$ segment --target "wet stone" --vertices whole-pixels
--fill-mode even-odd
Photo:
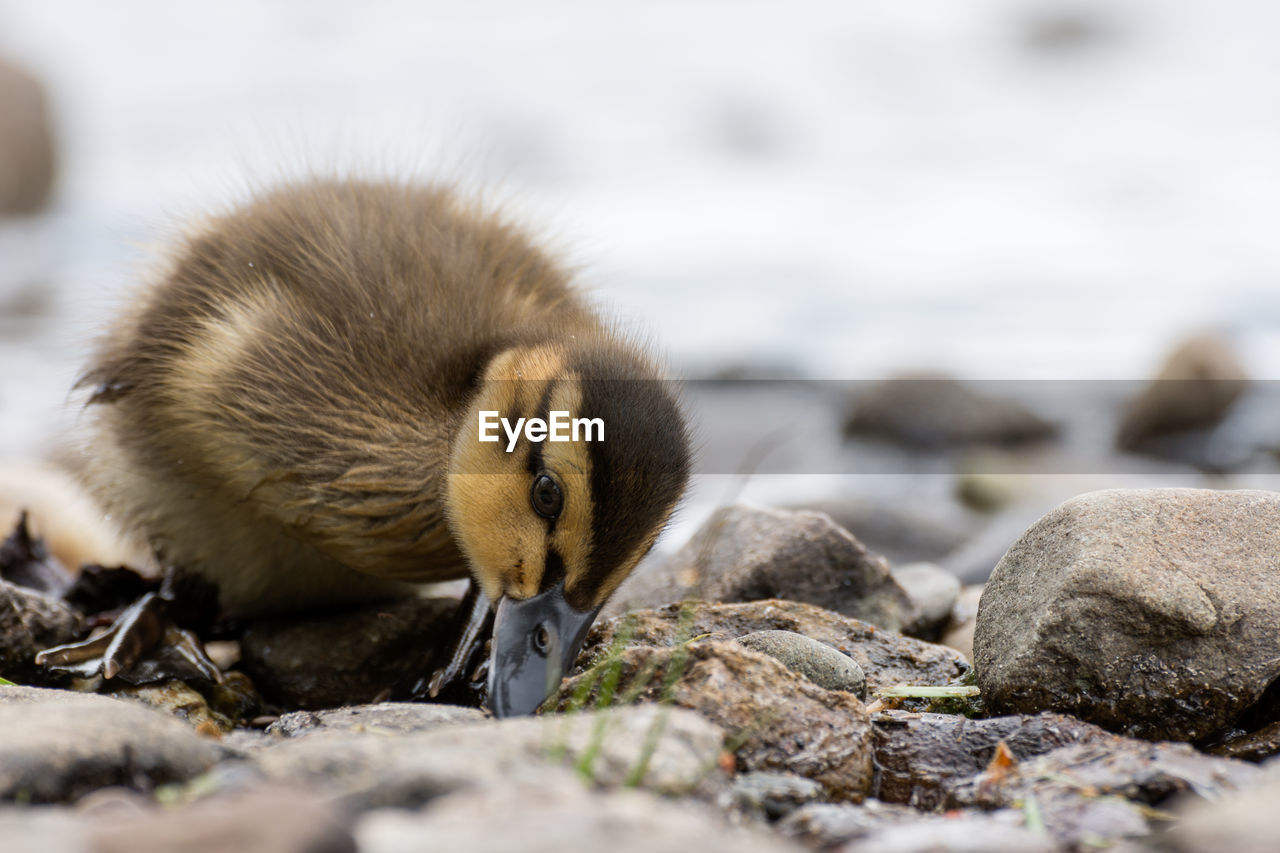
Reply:
[[[850,657],[825,644],[791,631],[760,631],[740,637],[736,641],[750,649],[773,657],[790,670],[829,690],[843,690],[853,693],[863,700],[866,696],[866,679],[860,665]]]
[[[985,587],[978,614],[974,642],[975,668],[989,712],[1028,713],[1047,709],[1068,713],[1118,732],[1151,739],[1201,741],[1237,728],[1252,732],[1280,719],[1280,707],[1271,688],[1280,676],[1280,579],[1275,555],[1280,552],[1280,492],[1181,489],[1095,491],[1069,500],[1039,520],[1009,549]]]
[[[604,677],[616,678],[619,694],[644,701],[665,700],[697,712],[720,727],[736,745],[736,767],[742,771],[790,772],[821,783],[827,797],[834,800],[861,800],[871,785],[870,727],[865,706],[852,693],[824,689],[795,674],[774,659],[732,642],[704,640],[674,648],[634,647],[561,685],[560,706],[570,705],[584,695],[589,699]]]
[[[868,690],[873,691],[905,683],[943,685],[969,671],[968,661],[956,650],[909,638],[809,604],[783,600],[766,600],[739,604],[696,602],[639,611],[597,623],[591,630],[578,660],[580,667],[605,654],[617,639],[626,638],[629,645],[671,646],[695,636],[727,641],[760,631],[790,631],[825,644],[855,660],[865,673]]]
[[[455,599],[415,598],[325,615],[265,620],[253,624],[241,640],[241,665],[266,698],[291,708],[317,709],[367,703],[388,693],[424,668],[427,654],[447,642],[451,616],[458,605]]]
[[[109,784],[149,788],[161,784],[184,781],[212,766],[224,753],[213,742],[194,733],[188,726],[137,704],[93,695],[25,687],[0,686],[0,799],[36,802],[70,801]]]
[[[861,803],[813,803],[802,806],[784,817],[776,826],[779,832],[817,849],[826,849],[863,837],[888,826],[921,819],[921,813],[913,808],[899,804],[887,803],[877,799],[869,798]]]
[[[1060,844],[1071,846],[1148,835],[1163,813],[1149,808],[1162,806],[1175,795],[1190,792],[1213,799],[1252,785],[1261,777],[1258,768],[1246,763],[1205,755],[1184,744],[1154,743],[1111,735],[1108,739],[1065,746],[1031,760],[1004,768],[990,769],[953,790],[947,802],[950,807],[1015,807],[1034,800],[1048,833]]]
[[[1100,728],[1069,717],[1048,713],[1031,716],[1014,716],[975,720],[951,714],[915,713],[890,710],[872,715],[877,781],[872,794],[885,802],[901,803],[925,810],[935,810],[945,803],[951,790],[969,781],[989,764],[999,742],[1003,741],[1017,760],[1025,760],[1045,753],[1064,745],[1113,737]]]
[[[894,580],[885,559],[868,551],[857,539],[822,513],[748,507],[739,505],[718,510],[681,550],[664,563],[643,570],[624,583],[605,613],[610,616],[632,609],[665,605],[691,598],[728,603],[780,598],[811,603],[897,632],[916,618],[915,605]]]
[[[76,640],[83,630],[83,621],[79,615],[61,602],[44,594],[0,580],[0,676],[19,683],[45,683],[49,678],[48,674],[34,663],[35,656],[40,650]]]

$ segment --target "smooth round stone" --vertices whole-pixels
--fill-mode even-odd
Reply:
[[[828,645],[791,631],[769,630],[748,634],[738,638],[738,642],[750,649],[773,657],[792,671],[829,690],[840,690],[854,693],[864,699],[866,694],[866,678],[862,667],[854,660]]]

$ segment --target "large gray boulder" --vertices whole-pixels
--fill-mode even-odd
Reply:
[[[1039,520],[1012,546],[996,568],[981,599],[974,640],[974,660],[987,708],[996,713],[1033,713],[1046,709],[1067,712],[1115,731],[1150,739],[1200,741],[1234,727],[1257,728],[1271,722],[1277,712],[1270,690],[1280,672],[1280,493],[1179,489],[1094,491],[1066,502]]]

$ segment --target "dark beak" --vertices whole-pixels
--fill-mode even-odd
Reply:
[[[573,609],[564,598],[563,582],[528,599],[518,600],[504,597],[497,603],[493,639],[494,643],[489,668],[488,705],[497,718],[532,714],[558,686],[562,678],[570,669],[599,608],[583,612]]]

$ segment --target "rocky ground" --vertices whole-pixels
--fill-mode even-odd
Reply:
[[[221,686],[195,680],[142,687],[81,682],[109,695],[30,685],[51,682],[30,660],[32,651],[84,631],[78,592],[57,597],[30,588],[48,557],[35,542],[11,538],[0,557],[9,580],[0,584],[0,669],[25,685],[0,686],[0,834],[6,850],[201,850],[394,851],[449,844],[480,850],[614,849],[959,851],[1272,849],[1280,834],[1275,810],[1262,807],[1280,792],[1280,718],[1275,556],[1280,550],[1280,496],[1267,492],[1168,489],[1095,492],[1068,501],[1028,529],[997,565],[975,615],[952,575],[923,565],[898,572],[822,512],[733,506],[719,513],[678,553],[625,586],[611,616],[593,628],[576,671],[538,717],[497,721],[475,708],[379,701],[400,677],[406,649],[421,648],[448,613],[448,602],[429,598],[350,613],[263,624],[210,650],[226,670]],[[974,623],[974,670],[961,650],[909,636],[962,636],[965,621]]]

